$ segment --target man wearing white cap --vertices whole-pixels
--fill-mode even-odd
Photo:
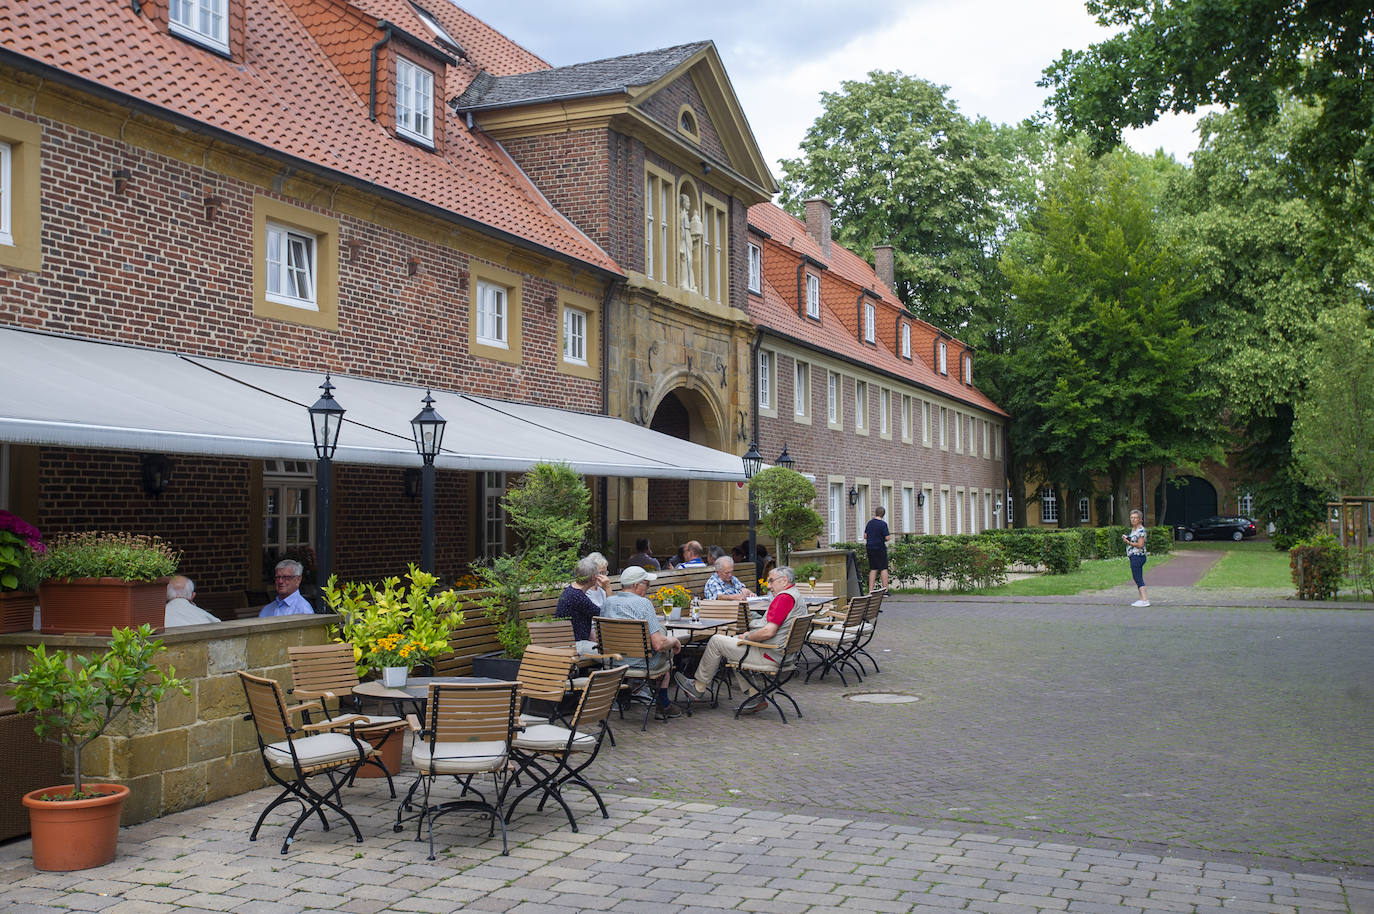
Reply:
[[[648,666],[652,674],[662,668],[662,675],[656,679],[658,713],[661,718],[680,716],[681,710],[669,702],[667,686],[672,669],[672,658],[681,648],[681,640],[664,632],[653,604],[647,597],[648,585],[659,576],[639,566],[628,566],[622,572],[620,578],[621,590],[611,595],[602,606],[601,615],[606,617],[639,620],[647,623],[650,647],[656,652]],[[628,661],[631,666],[644,666],[638,659]]]

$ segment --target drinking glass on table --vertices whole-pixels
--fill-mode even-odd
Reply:
[[[814,589],[816,581],[816,577],[812,574],[809,578],[809,585],[812,592],[814,592]]]

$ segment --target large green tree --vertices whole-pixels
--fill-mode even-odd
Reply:
[[[844,81],[839,92],[822,92],[824,110],[805,135],[798,158],[783,161],[782,204],[800,216],[802,201],[817,196],[831,200],[835,239],[861,254],[869,254],[875,245],[894,244],[896,292],[914,314],[957,333],[982,332],[978,314],[981,299],[1000,282],[993,253],[1001,224],[999,190],[1009,185],[1006,130],[981,119],[973,121],[960,113],[944,87],[898,72],[873,71],[866,81]]]
[[[1308,385],[1297,405],[1293,438],[1294,455],[1311,483],[1337,494],[1367,495],[1374,492],[1374,335],[1369,328],[1370,309],[1352,302],[1323,314]]]
[[[1212,400],[1197,379],[1201,356],[1185,313],[1197,291],[1196,267],[1166,230],[1158,214],[1166,185],[1180,167],[1169,158],[1140,156],[1122,149],[1095,159],[1085,148],[1069,147],[1044,177],[1044,190],[1020,228],[1007,241],[1001,263],[1013,297],[1011,315],[1021,340],[1014,357],[1003,360],[1003,406],[1013,415],[1013,455],[1038,462],[1046,478],[1071,490],[1086,491],[1095,475],[1107,474],[1119,509],[1125,510],[1124,485],[1129,474],[1143,464],[1191,464],[1218,451]]]
[[[1374,6],[1353,0],[1087,0],[1086,7],[1105,26],[1122,28],[1116,35],[1085,50],[1068,50],[1046,70],[1042,84],[1054,90],[1049,103],[1065,127],[1092,135],[1100,150],[1119,142],[1122,128],[1151,124],[1162,111],[1190,112],[1215,103],[1238,111],[1252,131],[1273,123],[1279,116],[1283,99],[1291,97],[1313,105],[1318,114],[1294,139],[1292,150],[1304,183],[1321,191],[1331,207],[1364,219],[1370,211],[1370,164],[1374,147]]]

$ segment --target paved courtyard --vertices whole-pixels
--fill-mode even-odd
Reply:
[[[650,726],[644,735],[626,719],[596,770],[612,812],[606,821],[579,798],[581,832],[572,834],[561,817],[523,807],[512,824],[509,858],[478,824],[456,814],[440,823],[440,858],[430,864],[423,845],[389,828],[395,808],[375,781],[347,792],[367,840],[308,827],[285,858],[278,854],[281,830],[270,823],[256,844],[245,837],[267,794],[263,791],[124,830],[116,863],[80,874],[35,874],[22,841],[0,847],[0,910],[139,912],[223,910],[286,914],[298,911],[822,911],[1374,911],[1374,612],[1310,607],[1274,598],[1161,588],[1149,610],[1126,607],[1128,589],[1094,597],[1017,600],[900,598],[888,600],[875,646],[882,673],[847,687],[832,677],[794,689],[806,717],[782,725],[773,712],[735,721],[721,708]],[[849,697],[874,690],[916,697],[906,704],[858,703]]]

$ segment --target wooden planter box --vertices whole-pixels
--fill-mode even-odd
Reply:
[[[0,633],[28,631],[33,629],[33,612],[37,601],[36,594],[28,591],[9,591],[0,593]]]
[[[40,585],[39,596],[41,632],[48,634],[84,633],[108,634],[113,627],[137,627],[145,622],[161,630],[165,620],[165,591],[167,579],[151,582],[129,582],[114,578],[81,578],[65,580],[48,580]]]

